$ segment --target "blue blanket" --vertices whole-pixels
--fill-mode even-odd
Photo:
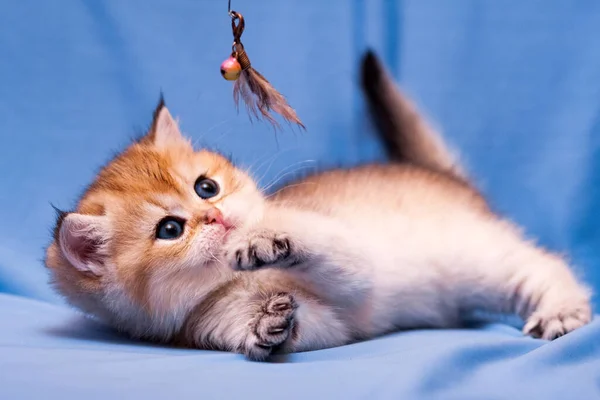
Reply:
[[[519,331],[504,325],[481,325],[470,330],[416,331],[400,333],[376,340],[333,349],[296,354],[267,363],[246,362],[242,356],[228,353],[171,349],[130,342],[98,324],[61,307],[0,294],[0,320],[7,324],[0,337],[0,357],[2,369],[0,397],[6,399],[66,398],[78,399],[141,398],[147,399],[196,398],[326,399],[330,398],[409,399],[589,399],[598,398],[600,377],[600,320],[551,343],[522,337]]]
[[[274,133],[267,124],[251,123],[243,112],[237,115],[231,96],[231,84],[220,77],[219,64],[229,53],[232,39],[225,0],[43,2],[23,0],[0,4],[0,139],[0,219],[0,343],[0,398],[105,398],[122,392],[124,397],[256,397],[425,398],[600,398],[600,322],[596,322],[551,344],[523,337],[507,325],[475,325],[463,331],[412,331],[337,349],[295,355],[276,364],[250,364],[237,355],[167,349],[129,342],[101,326],[78,317],[50,290],[41,260],[54,216],[50,203],[68,210],[102,163],[146,127],[161,89],[172,112],[195,142],[230,153],[266,187],[294,173],[332,165],[349,165],[382,158],[380,149],[371,132],[357,82],[358,57],[370,46],[384,58],[401,84],[460,151],[467,166],[496,209],[517,222],[549,248],[570,254],[577,273],[598,291],[600,287],[600,95],[600,3],[596,1],[554,2],[509,0],[501,2],[421,0],[292,0],[232,1],[248,20],[244,40],[255,67],[286,95],[309,129],[306,133]]]

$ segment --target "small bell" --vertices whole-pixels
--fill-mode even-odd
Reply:
[[[220,68],[222,76],[229,81],[234,81],[238,79],[242,71],[242,67],[236,58],[232,56],[227,59],[222,63]]]

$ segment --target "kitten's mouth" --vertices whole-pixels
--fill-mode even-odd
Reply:
[[[232,234],[236,227],[234,225],[220,224],[213,224],[208,227],[209,232],[211,232],[211,236],[219,243],[221,244],[226,241],[230,234]]]
[[[225,234],[226,236],[237,228],[238,224],[236,220],[228,217],[229,218],[222,217],[218,222],[225,230]]]
[[[216,221],[217,223],[227,230],[233,229],[234,228],[234,224],[233,224],[228,220],[221,216]]]

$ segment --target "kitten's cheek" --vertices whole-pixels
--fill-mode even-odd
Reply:
[[[261,220],[264,212],[264,201],[260,197],[258,198],[250,195],[243,198],[243,200],[237,201],[237,199],[230,198],[223,202],[221,209],[224,215],[233,227],[234,229],[248,225],[252,225],[257,221]]]

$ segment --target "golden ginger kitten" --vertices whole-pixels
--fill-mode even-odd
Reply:
[[[325,172],[296,181],[267,199],[250,177],[217,153],[193,149],[162,102],[157,106],[149,133],[107,164],[84,194],[74,211],[60,214],[46,260],[55,287],[71,304],[135,337],[205,349],[218,349],[242,353],[252,359],[263,360],[275,351],[288,352],[326,348],[366,339],[402,328],[460,326],[462,312],[476,309],[519,314],[526,322],[523,332],[551,340],[591,321],[588,289],[578,282],[562,258],[527,241],[515,226],[495,215],[469,181],[436,132],[432,132],[371,53],[363,63],[363,84],[372,110],[390,155],[397,163]]]

